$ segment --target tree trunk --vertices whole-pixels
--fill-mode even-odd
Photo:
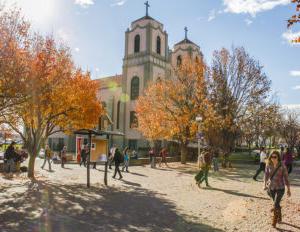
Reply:
[[[36,156],[32,154],[30,154],[28,168],[28,178],[34,178],[34,172],[35,160]]]
[[[187,154],[188,154],[188,150],[186,145],[182,144],[181,147],[181,162],[182,164],[186,164]]]

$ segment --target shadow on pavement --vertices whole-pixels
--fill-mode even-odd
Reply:
[[[88,189],[83,185],[78,184],[68,185],[62,185],[58,183],[44,182],[36,182],[25,185],[26,191],[19,191],[7,195],[5,200],[0,201],[0,231],[8,231],[12,232],[17,231],[28,232],[36,231],[75,232],[116,231],[130,231],[134,232],[141,231],[153,232],[168,231],[176,231],[181,232],[185,231],[194,232],[223,231],[204,224],[192,222],[190,217],[178,213],[173,203],[165,199],[160,195],[156,193],[142,188],[132,187],[128,187],[128,191],[121,190],[113,187],[107,187],[101,186]]]
[[[203,190],[221,191],[222,192],[233,195],[244,197],[253,198],[265,200],[270,200],[269,198],[261,197],[257,196],[244,193],[241,193],[236,191],[223,189],[211,187],[207,187],[209,188],[203,188]]]

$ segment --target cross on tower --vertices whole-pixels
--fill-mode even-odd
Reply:
[[[146,16],[148,16],[148,9],[150,6],[147,0],[144,4],[145,4],[146,8]]]
[[[185,39],[187,39],[187,35],[188,29],[187,27],[184,28],[185,32]]]

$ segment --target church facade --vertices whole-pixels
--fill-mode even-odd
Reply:
[[[169,79],[173,77],[173,68],[182,62],[183,57],[189,56],[193,59],[202,59],[203,57],[199,46],[191,41],[187,37],[187,28],[185,28],[185,38],[181,41],[175,44],[172,50],[169,48],[168,39],[168,34],[163,24],[148,15],[148,5],[146,2],[146,15],[132,22],[130,27],[125,31],[125,52],[123,60],[123,70],[122,74],[98,79],[96,80],[99,84],[99,91],[98,95],[102,102],[104,104],[113,124],[107,128],[110,130],[120,131],[125,134],[125,138],[113,138],[111,142],[123,147],[128,146],[134,149],[141,149],[149,147],[149,145],[140,132],[135,129],[135,126],[138,122],[135,113],[135,109],[136,101],[150,82],[154,82],[159,79]]]
[[[175,44],[171,50],[169,47],[168,38],[168,34],[163,24],[148,15],[148,2],[146,2],[146,15],[132,22],[130,27],[125,31],[125,53],[123,59],[123,63],[122,74],[118,75],[100,78],[95,80],[99,85],[99,89],[97,96],[106,108],[107,116],[99,122],[102,130],[119,131],[124,133],[125,137],[113,136],[110,145],[116,144],[120,147],[128,146],[132,149],[141,151],[148,150],[149,146],[148,142],[136,128],[138,123],[135,112],[136,101],[150,82],[154,82],[159,79],[169,79],[174,77],[173,72],[174,68],[182,62],[183,57],[189,56],[193,59],[202,59],[203,57],[199,46],[191,41],[187,37],[187,28],[185,28],[185,38],[181,41]],[[76,145],[74,136],[67,136],[61,133],[50,136],[48,143],[53,150],[57,150],[61,149],[63,145],[66,145],[69,151],[74,152]]]

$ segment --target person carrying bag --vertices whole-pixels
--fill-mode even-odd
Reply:
[[[291,196],[289,180],[288,179],[288,173],[287,169],[284,164],[281,163],[280,154],[278,151],[273,151],[269,157],[268,158],[265,172],[264,185],[264,189],[267,190],[268,195],[272,198],[274,204],[274,208],[271,209],[271,212],[273,212],[272,225],[275,229],[277,223],[281,223],[282,219],[282,213],[280,203],[284,195],[285,191],[285,185],[287,188],[287,194],[289,198]]]

